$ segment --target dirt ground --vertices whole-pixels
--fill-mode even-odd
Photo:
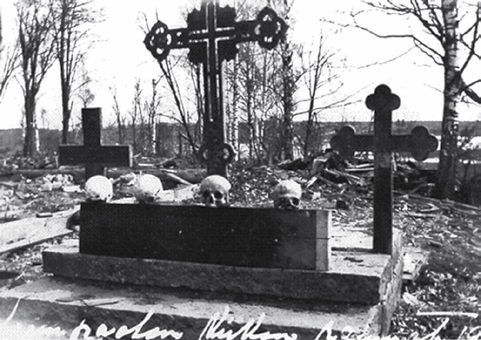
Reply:
[[[440,201],[395,191],[394,217],[395,225],[404,231],[404,245],[420,247],[430,252],[429,261],[415,282],[404,287],[401,302],[392,320],[392,335],[401,338],[419,338],[434,334],[443,339],[478,339],[481,333],[480,301],[481,265],[481,208],[459,206],[449,201]],[[83,199],[83,193],[76,190],[77,183],[70,177],[57,178],[63,184],[50,187],[47,182],[52,180],[41,177],[34,180],[8,177],[0,179],[0,223],[44,212],[54,212],[71,208]],[[334,224],[355,224],[360,227],[372,228],[372,189],[370,184],[359,186],[347,184],[335,185],[316,183],[306,191],[303,203],[305,207],[334,208]],[[307,171],[291,171],[279,170],[268,167],[249,167],[243,166],[234,168],[231,174],[232,189],[232,201],[234,205],[249,206],[261,206],[269,204],[269,194],[276,183],[281,179],[292,178],[304,185],[310,177]],[[0,283],[15,286],[38,278],[44,275],[42,271],[41,250],[61,240],[53,240],[19,251],[0,255]],[[14,271],[18,273],[13,280],[2,276],[5,271]],[[63,187],[68,187],[70,192],[61,191]],[[117,189],[117,193],[126,191]]]

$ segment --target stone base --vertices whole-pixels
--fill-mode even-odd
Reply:
[[[43,271],[59,276],[75,279],[84,279],[124,284],[141,285],[169,288],[177,288],[224,293],[239,293],[243,294],[352,303],[378,303],[384,298],[392,269],[391,256],[357,251],[340,251],[332,253],[331,262],[332,270],[328,271],[268,268],[250,268],[198,263],[136,258],[123,258],[92,255],[79,253],[77,245],[63,246],[50,248],[43,253]]]
[[[99,325],[104,323],[109,330],[117,329],[123,325],[133,329],[116,338],[130,339],[136,325],[138,334],[156,328],[183,332],[181,339],[206,339],[206,326],[210,331],[211,338],[222,338],[219,334],[212,336],[215,329],[236,332],[252,319],[251,331],[261,316],[261,327],[253,332],[257,334],[263,332],[296,334],[298,339],[314,340],[323,329],[330,329],[336,335],[348,327],[352,332],[380,335],[387,335],[391,318],[397,304],[400,294],[403,263],[400,248],[400,242],[396,242],[394,257],[359,251],[333,251],[332,269],[328,272],[266,268],[247,268],[156,260],[120,258],[79,254],[77,244],[71,243],[44,252],[44,269],[57,275],[0,292],[0,319],[6,319],[20,299],[14,319],[31,324],[46,326],[59,326],[71,333],[83,320],[85,329],[90,328],[93,336]],[[227,320],[212,322],[213,314],[221,318],[228,307]],[[147,315],[150,319],[143,323]],[[285,336],[279,339],[290,339]]]
[[[118,328],[123,325],[131,328],[141,323],[149,312],[153,313],[147,322],[142,327],[142,333],[156,327],[184,332],[182,339],[198,339],[209,323],[210,318],[217,313],[219,318],[228,310],[227,318],[218,329],[224,328],[237,331],[250,320],[257,321],[263,314],[262,325],[255,334],[263,332],[297,334],[297,338],[313,340],[324,329],[331,329],[333,334],[338,334],[347,327],[358,333],[380,334],[383,330],[382,324],[388,322],[380,304],[368,305],[335,304],[306,302],[301,303],[287,300],[277,301],[266,299],[248,299],[244,296],[237,297],[208,294],[200,294],[196,292],[105,284],[78,280],[75,283],[67,279],[46,278],[6,291],[0,292],[0,319],[5,319],[14,308],[15,304],[20,300],[14,319],[42,326],[59,326],[70,334],[83,321],[92,331],[93,336],[99,325],[105,323],[109,329]],[[122,338],[130,339],[130,335]]]

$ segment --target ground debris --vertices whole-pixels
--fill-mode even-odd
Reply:
[[[441,338],[458,338],[465,326],[469,328],[480,324],[480,317],[472,318],[460,313],[479,313],[479,289],[481,281],[481,208],[445,200],[437,200],[422,195],[430,190],[398,189],[394,192],[393,223],[404,231],[404,245],[421,248],[430,253],[428,263],[420,272],[418,280],[405,287],[401,303],[392,321],[393,335],[403,338],[415,334],[426,335],[440,327],[443,317],[433,316],[437,312],[451,312],[449,323],[440,334]],[[245,163],[234,164],[229,172],[232,185],[231,202],[234,206],[272,207],[271,194],[276,184],[285,179],[291,179],[301,184],[304,193],[302,208],[314,208],[333,209],[333,227],[344,225],[368,233],[372,233],[372,163],[347,164],[339,168],[318,167],[314,172],[314,161],[311,169],[286,170],[269,166],[256,166]],[[85,198],[83,192],[67,192],[57,189],[42,191],[41,186],[47,179],[53,184],[55,178],[44,175],[35,179],[11,178],[0,183],[0,218],[18,213],[21,218],[43,212],[52,212],[69,209]],[[0,256],[0,270],[19,272],[17,279],[9,282],[14,286],[43,276],[40,251],[58,241],[54,240]],[[133,176],[131,171],[125,171],[115,185],[115,198],[129,196],[129,185]],[[178,175],[193,184],[202,172],[197,170],[191,173],[181,170],[173,172],[157,169],[165,173]],[[327,178],[327,173],[344,179],[339,184]],[[82,184],[64,176],[66,186]],[[195,186],[187,186],[189,197],[194,193],[190,190]],[[414,169],[411,174],[417,174]]]

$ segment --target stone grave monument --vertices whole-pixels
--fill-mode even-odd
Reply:
[[[331,332],[338,335],[344,331],[386,334],[400,293],[402,268],[401,239],[390,223],[380,227],[387,230],[381,235],[375,230],[375,249],[354,247],[344,241],[350,235],[341,235],[333,242],[330,210],[296,209],[190,206],[86,202],[81,205],[81,223],[79,241],[67,242],[43,252],[43,270],[54,275],[0,293],[0,317],[6,317],[21,298],[15,317],[42,324],[59,325],[79,333],[124,338],[148,338],[203,339],[321,339]],[[232,149],[224,142],[220,68],[222,61],[232,58],[239,42],[255,40],[267,48],[273,48],[287,27],[271,9],[265,8],[254,21],[236,22],[234,8],[220,7],[217,1],[202,2],[201,9],[189,13],[187,29],[171,30],[159,21],[147,36],[145,44],[160,62],[172,48],[190,47],[190,60],[203,64],[206,105],[204,144],[200,154],[206,160],[209,173],[226,174],[226,165],[232,157]],[[351,154],[361,144],[368,148],[374,138],[374,150],[382,172],[376,173],[389,184],[390,172],[390,152],[395,151],[396,137],[390,135],[390,117],[381,119],[384,125],[371,136],[360,141],[353,131],[342,130],[333,145]],[[367,100],[368,107],[383,117],[399,106],[399,98],[391,94],[387,87],[381,87]],[[98,170],[111,163],[108,156],[91,159],[88,151],[83,157],[69,156],[70,162],[80,162]],[[418,135],[425,135],[424,130],[413,137],[401,137],[410,148],[423,153],[415,142]],[[85,138],[85,147],[102,148],[96,137],[95,147]],[[392,195],[392,187],[383,184],[383,195]],[[100,120],[96,120],[95,130],[100,127]],[[123,156],[126,149],[118,150]]]
[[[84,145],[59,145],[59,165],[85,165],[85,180],[95,175],[105,175],[105,167],[113,167],[117,166],[128,167],[132,167],[132,149],[130,145],[101,145],[101,108],[84,108],[82,111],[82,119],[83,141]]]

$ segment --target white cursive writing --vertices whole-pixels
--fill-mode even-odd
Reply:
[[[267,331],[262,333],[256,333],[260,328],[265,317],[264,313],[261,314],[257,320],[251,319],[236,331],[235,332],[231,329],[226,330],[225,328],[221,328],[222,324],[232,324],[233,319],[229,314],[229,308],[226,307],[222,315],[215,313],[209,320],[199,337],[199,340],[218,339],[232,340],[238,338],[242,340],[271,340],[269,339],[278,340],[297,340],[297,334],[293,333],[292,334],[282,333],[271,333]]]
[[[154,313],[153,311],[149,311],[145,318],[137,325],[131,328],[124,325],[120,326],[118,329],[114,328],[108,328],[108,326],[103,323],[96,329],[95,337],[102,338],[113,336],[117,339],[121,339],[131,334],[131,339],[135,340],[140,339],[151,340],[159,338],[164,339],[170,337],[177,340],[181,339],[183,336],[183,332],[173,330],[161,329],[158,326],[142,333],[141,332],[142,328],[150,319]],[[91,338],[92,329],[83,321],[74,329],[69,339],[72,340],[87,339]],[[81,334],[83,334],[83,338],[79,338]]]

